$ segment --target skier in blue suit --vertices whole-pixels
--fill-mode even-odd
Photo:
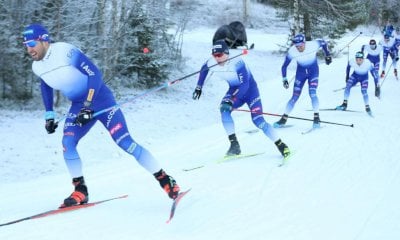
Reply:
[[[283,85],[285,89],[289,89],[289,83],[287,77],[287,68],[293,59],[297,62],[297,66],[292,97],[287,103],[285,111],[280,120],[274,123],[274,127],[279,128],[285,125],[289,116],[301,94],[305,82],[308,81],[309,89],[309,93],[314,113],[313,128],[317,128],[320,127],[319,109],[319,100],[317,95],[317,91],[319,78],[319,68],[317,60],[317,52],[321,47],[325,55],[325,61],[328,66],[332,61],[329,50],[328,49],[327,42],[321,39],[310,41],[305,41],[305,36],[302,34],[297,34],[292,40],[293,45],[289,49],[281,69]]]
[[[366,58],[367,59],[373,64],[376,72],[378,73],[380,68],[380,54],[382,53],[383,49],[382,45],[381,44],[377,44],[375,39],[371,39],[368,44],[362,45],[361,52],[366,53],[367,53]],[[376,82],[375,80],[375,96],[379,98],[380,96],[380,87],[377,80]],[[348,78],[349,77],[346,77],[346,83]]]
[[[336,110],[340,110],[345,111],[348,105],[348,99],[350,95],[350,89],[354,86],[360,81],[361,91],[365,105],[365,109],[368,114],[372,116],[371,109],[369,105],[368,88],[368,72],[370,72],[374,79],[375,83],[379,86],[378,79],[379,81],[378,73],[371,62],[367,59],[364,59],[364,52],[357,52],[355,55],[355,59],[351,59],[348,63],[346,70],[346,87],[344,93],[344,100],[342,105],[336,107]],[[353,73],[349,76],[351,67],[353,69]]]
[[[242,58],[229,59],[229,48],[224,40],[217,40],[213,45],[212,52],[213,58],[208,60],[202,65],[198,80],[197,85],[193,93],[193,99],[195,100],[200,98],[203,86],[207,77],[212,75],[226,81],[229,87],[227,91],[221,100],[220,109],[222,123],[230,142],[230,147],[226,154],[227,156],[234,155],[239,155],[241,152],[240,146],[235,133],[235,127],[231,112],[245,104],[249,107],[251,114],[252,121],[256,127],[262,130],[267,137],[274,142],[281,154],[285,157],[289,156],[290,151],[286,144],[281,141],[276,132],[269,123],[266,122],[262,115],[263,111],[261,100],[257,84],[250,70]],[[210,69],[210,65],[218,65]]]
[[[398,50],[396,46],[396,42],[395,38],[387,34],[385,34],[383,39],[380,43],[383,47],[383,58],[382,71],[380,77],[384,78],[386,73],[385,73],[388,56],[390,56],[392,60],[392,65],[394,69],[394,74],[397,79],[397,62],[399,59],[398,54]]]
[[[45,109],[45,127],[49,135],[54,133],[58,125],[55,121],[55,113],[53,109],[53,90],[58,90],[70,100],[72,104],[64,124],[62,141],[64,159],[72,179],[74,190],[72,194],[65,199],[61,207],[65,207],[87,203],[89,194],[83,175],[81,159],[77,151],[77,146],[81,138],[85,136],[98,120],[102,123],[118,146],[136,159],[141,166],[154,175],[162,187],[172,199],[176,198],[180,190],[174,179],[165,173],[157,161],[149,151],[137,143],[131,136],[121,110],[112,108],[117,104],[112,93],[102,80],[101,72],[83,52],[73,45],[63,42],[51,43],[49,34],[46,28],[38,24],[33,24],[26,27],[23,33],[24,45],[33,60],[32,70],[40,79],[42,97]],[[109,108],[110,110],[94,117],[95,112]]]

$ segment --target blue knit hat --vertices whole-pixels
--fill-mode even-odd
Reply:
[[[214,42],[212,50],[212,54],[221,53],[229,54],[229,49],[225,41],[226,40],[218,40]]]
[[[294,36],[292,40],[292,42],[295,46],[299,46],[303,44],[304,44],[305,40],[305,38],[304,34],[298,34]]]
[[[22,34],[23,34],[24,43],[32,40],[47,41],[47,42],[51,40],[50,39],[49,33],[47,29],[41,25],[37,24],[31,24],[25,28]]]

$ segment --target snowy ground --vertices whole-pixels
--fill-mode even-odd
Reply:
[[[157,92],[122,106],[131,132],[135,139],[154,153],[168,173],[174,176],[183,189],[192,188],[191,192],[183,199],[172,224],[165,224],[170,206],[170,201],[154,179],[131,158],[116,146],[101,125],[97,125],[81,142],[79,148],[84,164],[85,175],[92,201],[129,193],[128,198],[73,212],[20,223],[0,228],[0,239],[14,240],[37,239],[44,240],[80,238],[91,239],[223,239],[240,240],[249,239],[310,240],[395,240],[400,239],[400,164],[398,157],[400,128],[398,123],[400,116],[398,109],[400,85],[390,72],[383,85],[381,101],[374,97],[372,79],[370,83],[370,105],[376,117],[372,118],[365,113],[359,86],[352,89],[348,108],[362,112],[321,112],[321,120],[346,124],[354,124],[354,128],[323,123],[322,129],[306,135],[300,133],[312,126],[310,121],[289,120],[293,127],[278,130],[281,137],[295,153],[286,167],[278,168],[279,154],[273,143],[259,132],[250,134],[246,131],[254,130],[248,113],[234,112],[238,134],[243,153],[266,151],[263,155],[219,164],[214,163],[227,151],[228,142],[219,119],[218,104],[226,89],[226,84],[216,79],[209,80],[199,101],[192,101],[191,95],[197,79],[192,77],[164,91]],[[57,207],[72,190],[69,176],[62,160],[61,129],[51,136],[45,133],[42,112],[23,112],[2,109],[0,123],[2,139],[0,146],[0,190],[2,194],[0,208],[0,224]],[[286,36],[248,30],[249,43],[255,42],[255,47],[245,58],[258,81],[265,112],[281,114],[292,92],[281,86],[280,68],[284,57],[272,53]],[[329,108],[341,104],[344,91],[334,92],[333,90],[343,87],[348,49],[352,57],[362,44],[367,43],[372,35],[366,31],[327,66],[321,61],[319,94],[321,108]],[[188,74],[198,70],[210,53],[210,41],[215,29],[197,29],[185,34],[184,52],[188,59]],[[291,116],[312,118],[310,102],[306,87]],[[354,38],[355,32],[340,40],[339,50]],[[204,168],[188,172],[181,169],[205,164]],[[289,68],[289,79],[294,75],[295,64]],[[265,116],[268,122],[278,121],[277,117]]]

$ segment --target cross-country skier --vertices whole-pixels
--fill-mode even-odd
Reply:
[[[287,77],[287,68],[293,59],[297,62],[297,66],[292,97],[287,103],[285,111],[280,120],[274,123],[274,127],[279,128],[284,126],[287,122],[288,116],[294,107],[301,94],[305,82],[308,81],[309,93],[314,113],[313,128],[316,128],[320,127],[319,107],[319,100],[317,96],[317,92],[319,77],[319,68],[317,60],[317,52],[321,47],[325,55],[325,61],[328,66],[332,61],[329,50],[328,49],[327,42],[321,39],[306,42],[304,34],[297,34],[292,40],[293,45],[289,49],[281,69],[282,75],[283,87],[288,90],[289,84]]]
[[[239,155],[241,152],[240,146],[235,133],[235,127],[231,112],[245,104],[249,107],[251,114],[252,122],[271,140],[275,143],[281,154],[285,157],[289,156],[290,151],[286,144],[279,138],[277,133],[268,122],[266,122],[262,115],[263,111],[262,104],[257,84],[250,70],[242,58],[238,57],[233,59],[229,59],[229,49],[225,40],[218,40],[213,44],[212,51],[212,57],[202,65],[198,80],[197,85],[193,93],[193,99],[195,100],[200,98],[205,80],[209,74],[226,81],[229,87],[221,100],[220,109],[222,123],[230,142],[230,146],[226,154],[227,156],[234,155]],[[208,68],[214,64],[219,64],[212,68]]]
[[[383,47],[383,58],[382,71],[380,77],[383,78],[385,77],[386,64],[387,62],[388,56],[390,56],[392,60],[392,65],[394,70],[394,74],[397,79],[397,62],[399,58],[398,56],[398,52],[395,43],[395,38],[387,34],[385,34],[383,39],[380,43]]]
[[[366,53],[366,59],[368,59],[374,66],[376,72],[379,73],[380,63],[380,54],[382,53],[383,49],[382,45],[381,44],[377,44],[375,39],[371,39],[368,44],[362,45],[361,52]],[[375,96],[379,98],[380,96],[380,87],[377,81],[375,83]],[[346,77],[346,82],[348,78],[349,77]]]
[[[367,89],[368,91],[368,72],[370,72],[374,79],[375,83],[379,86],[378,79],[379,81],[378,74],[373,65],[368,59],[364,59],[364,52],[357,52],[354,59],[349,60],[348,64],[346,68],[346,87],[344,91],[344,100],[342,105],[336,107],[336,110],[340,110],[345,111],[348,105],[348,99],[350,95],[350,91],[353,86],[360,82],[362,96],[364,101],[365,107],[366,112],[370,115],[372,115],[371,109],[369,105],[369,99]],[[351,67],[353,69],[353,73],[349,76]]]
[[[116,106],[116,102],[112,93],[102,80],[102,76],[100,71],[87,56],[76,47],[68,43],[62,42],[51,42],[48,30],[39,24],[33,24],[26,27],[23,33],[24,45],[28,53],[33,58],[32,71],[40,78],[42,98],[45,106],[45,128],[48,134],[54,133],[58,125],[55,121],[55,113],[53,109],[53,90],[58,90],[66,96],[71,102],[70,109],[64,124],[62,141],[64,153],[63,154],[65,162],[71,176],[74,189],[71,195],[64,200],[61,207],[65,207],[87,203],[89,199],[88,189],[83,176],[81,159],[77,151],[77,146],[81,138],[85,136],[98,120],[102,123],[118,146],[134,157],[141,166],[154,175],[170,198],[175,199],[180,189],[175,180],[164,171],[150,152],[135,141],[129,132],[122,111],[118,108],[113,110],[112,106]],[[111,108],[110,110],[94,117],[94,113],[107,108]]]

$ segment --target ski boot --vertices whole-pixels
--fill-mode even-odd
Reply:
[[[84,178],[82,175],[81,177],[75,178],[72,179],[72,183],[75,187],[74,191],[69,197],[64,200],[64,203],[59,207],[61,208],[68,207],[76,205],[86,204],[89,200],[87,187],[85,183]]]
[[[380,86],[376,86],[375,89],[375,96],[378,98],[380,98]]]
[[[176,182],[171,176],[167,175],[163,169],[159,169],[161,170],[153,174],[156,179],[158,180],[160,185],[168,195],[171,199],[175,199],[178,196],[180,189],[179,185]]]
[[[372,117],[372,112],[369,105],[367,105],[366,104],[365,109],[368,115]]]
[[[284,158],[288,157],[290,155],[290,151],[287,145],[280,140],[282,139],[280,139],[276,141],[275,144],[280,152]]]
[[[384,78],[385,76],[385,71],[382,71],[380,77],[380,78]]]
[[[286,124],[288,117],[288,115],[287,114],[283,114],[280,120],[274,123],[273,126],[275,128],[281,128]]]
[[[313,126],[313,128],[320,128],[320,122],[319,113],[314,113]]]
[[[344,100],[342,104],[342,105],[337,106],[335,109],[335,110],[339,110],[344,111],[347,109],[347,100]]]
[[[237,139],[235,134],[232,134],[228,136],[229,140],[231,145],[226,154],[226,156],[239,155],[241,152],[240,146]]]
[[[394,69],[394,75],[398,81],[398,78],[397,69]]]

